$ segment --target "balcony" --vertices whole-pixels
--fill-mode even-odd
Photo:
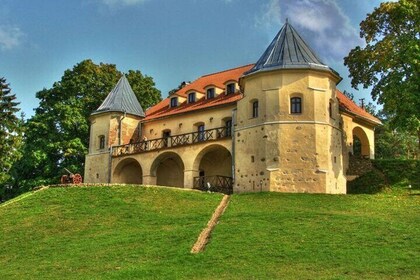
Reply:
[[[233,178],[231,177],[223,176],[217,175],[219,176],[206,176],[194,177],[194,189],[202,190],[203,191],[218,192],[226,194],[232,194],[233,192]]]
[[[117,146],[112,147],[112,156],[119,156],[142,153],[146,152],[183,146],[206,142],[219,140],[229,138],[233,135],[230,127],[220,127],[202,131],[198,131],[184,134],[174,135],[166,137],[160,138]]]

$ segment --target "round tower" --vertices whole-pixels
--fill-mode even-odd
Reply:
[[[235,132],[235,184],[234,188],[235,192],[254,191],[270,191],[324,193],[345,193],[345,179],[343,173],[342,144],[342,133],[339,126],[340,118],[335,89],[341,78],[335,71],[323,63],[291,25],[286,22],[254,67],[241,77],[240,84],[245,96],[238,102]]]
[[[90,128],[89,151],[85,161],[85,183],[107,183],[111,182],[111,176],[110,171],[111,167],[112,147],[127,144],[131,142],[136,142],[139,140],[141,131],[140,120],[146,116],[126,77],[123,75],[116,85],[96,111],[93,112],[90,117]]]

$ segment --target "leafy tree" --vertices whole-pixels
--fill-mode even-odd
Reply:
[[[23,149],[24,157],[16,164],[14,171],[20,180],[20,187],[27,190],[41,184],[57,183],[64,167],[75,173],[84,173],[84,157],[88,150],[89,136],[89,115],[99,107],[102,102],[118,81],[122,74],[115,65],[102,63],[98,65],[89,60],[84,60],[65,72],[60,81],[54,83],[52,88],[39,91],[36,95],[40,102],[39,106],[35,111],[35,115],[26,122],[25,143]],[[152,77],[144,76],[140,71],[129,70],[127,77],[142,107],[147,108],[161,100],[160,91],[156,89]]]
[[[10,183],[11,179],[10,170],[15,161],[20,157],[19,148],[21,141],[21,120],[15,115],[20,109],[16,106],[20,105],[16,100],[15,94],[12,94],[8,83],[6,83],[6,79],[4,77],[0,79],[0,152],[0,201],[4,199],[7,194],[7,189],[10,193]]]
[[[191,83],[190,81],[186,82],[187,81],[185,81],[181,82],[178,86],[178,87],[173,89],[168,92],[168,96],[170,96],[177,92],[178,91],[186,86]]]
[[[390,128],[403,130],[417,137],[418,149],[420,149],[420,50],[420,2],[416,0],[401,0],[397,2],[389,2],[381,3],[360,25],[361,29],[360,36],[366,41],[366,47],[355,47],[345,59],[345,63],[348,67],[354,88],[361,84],[365,88],[373,85],[372,96],[379,104],[383,104],[383,110],[390,118]]]

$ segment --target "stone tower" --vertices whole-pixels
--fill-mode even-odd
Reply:
[[[238,101],[234,143],[235,147],[235,192],[256,191],[304,192],[317,193],[346,193],[346,181],[343,174],[342,141],[342,133],[340,129],[340,117],[336,92],[336,85],[341,79],[338,73],[323,63],[291,25],[286,22],[254,67],[241,77],[240,84],[245,97]]]
[[[110,182],[110,172],[112,147],[138,141],[140,136],[141,130],[139,126],[140,120],[145,116],[144,112],[131,87],[126,77],[123,75],[116,85],[96,111],[91,114],[90,121],[90,130],[89,151],[85,161],[85,183],[106,183]]]

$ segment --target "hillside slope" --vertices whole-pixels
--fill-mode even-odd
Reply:
[[[229,205],[204,252],[196,255],[189,253],[198,235],[221,200],[222,195],[177,190],[173,189],[117,186],[109,187],[54,188],[41,191],[18,201],[0,207],[0,279],[130,279],[137,278],[192,279],[280,279],[413,279],[420,278],[419,260],[420,246],[419,222],[420,196],[406,193],[373,195],[319,195],[266,193],[233,195]]]

